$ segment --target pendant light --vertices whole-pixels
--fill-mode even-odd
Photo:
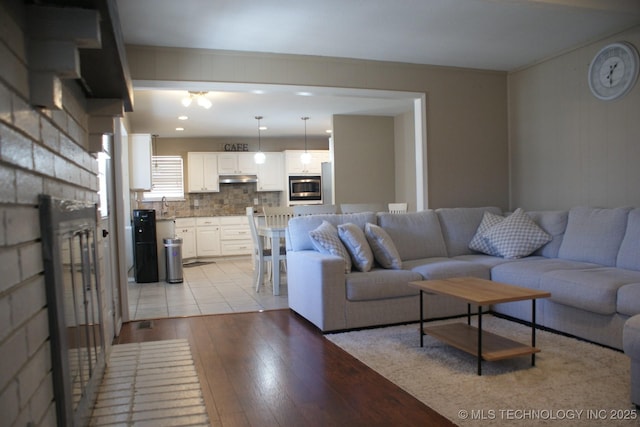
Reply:
[[[311,155],[307,150],[307,124],[306,124],[309,117],[302,117],[301,119],[304,121],[305,125],[304,138],[305,146],[305,150],[303,154],[301,154],[301,163],[306,165],[310,163],[311,161]]]
[[[254,156],[254,160],[256,164],[264,164],[266,159],[266,158],[265,154],[261,151],[261,147],[260,120],[264,117],[260,116],[255,116],[255,118],[258,122],[258,138],[259,146],[258,151]]]

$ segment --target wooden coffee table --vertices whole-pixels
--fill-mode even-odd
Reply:
[[[423,346],[425,333],[430,335],[456,348],[477,356],[477,373],[481,376],[482,360],[493,361],[531,354],[531,364],[535,367],[535,353],[540,351],[535,345],[536,299],[550,297],[551,293],[472,277],[457,277],[447,279],[416,281],[408,284],[420,290],[420,346]],[[532,300],[532,320],[531,346],[482,330],[482,307],[491,304],[511,302],[524,300]],[[467,302],[467,323],[457,323],[424,327],[423,298],[424,293],[450,296]],[[478,327],[471,326],[471,304],[476,304],[478,308]]]

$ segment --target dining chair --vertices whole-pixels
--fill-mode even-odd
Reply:
[[[253,242],[253,248],[252,255],[254,266],[254,280],[256,292],[258,292],[261,286],[264,282],[264,267],[266,264],[268,272],[270,272],[268,267],[271,265],[272,257],[272,250],[269,248],[265,248],[264,242],[264,238],[258,234],[256,220],[253,207],[247,207],[246,212]],[[280,256],[286,256],[286,248],[280,246]]]
[[[388,209],[390,213],[406,213],[407,211],[407,203],[389,203],[388,205]]]
[[[283,228],[287,227],[289,219],[290,219],[294,216],[294,212],[292,207],[270,207],[264,206],[263,210],[265,217],[265,224],[269,227],[274,227]]]
[[[293,207],[294,216],[300,216],[318,214],[337,214],[337,205],[297,205]]]
[[[382,212],[388,210],[384,203],[344,203],[340,205],[340,209],[343,214],[365,212]]]

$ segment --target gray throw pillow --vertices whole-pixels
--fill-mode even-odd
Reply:
[[[491,247],[495,249],[501,257],[512,259],[524,257],[529,255],[542,246],[552,240],[552,237],[542,229],[520,208],[519,208],[498,224],[492,227],[484,233],[484,237]]]
[[[475,251],[495,256],[499,255],[498,251],[490,245],[490,243],[486,240],[485,235],[492,227],[500,223],[506,219],[502,216],[485,211],[481,222],[474,236],[469,244],[469,248]]]
[[[375,259],[383,268],[390,269],[402,269],[402,262],[396,247],[388,233],[381,227],[371,223],[367,223],[365,226],[365,235],[373,252]]]
[[[345,265],[345,273],[349,273],[351,271],[352,265],[351,257],[340,239],[336,227],[324,220],[317,228],[309,232],[309,236],[315,248],[321,253],[335,255],[344,259]]]
[[[363,230],[355,224],[351,223],[347,223],[338,225],[338,236],[351,256],[353,264],[357,270],[364,272],[368,271],[373,267],[374,256]]]

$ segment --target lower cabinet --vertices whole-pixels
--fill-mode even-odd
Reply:
[[[209,257],[221,255],[220,248],[220,232],[219,217],[200,217],[196,219],[196,251],[198,257]]]
[[[253,244],[248,223],[247,216],[225,216],[217,217],[176,218],[175,236],[183,239],[182,248],[183,259],[199,257],[209,257],[239,255],[248,255],[252,253]]]
[[[251,253],[253,244],[252,238],[248,223],[248,220],[246,216],[227,216],[223,217],[220,217],[221,229],[220,242],[222,255],[243,255]]]
[[[195,258],[197,256],[196,245],[196,223],[195,218],[177,218],[175,224],[175,236],[182,239],[182,255],[183,259]]]

